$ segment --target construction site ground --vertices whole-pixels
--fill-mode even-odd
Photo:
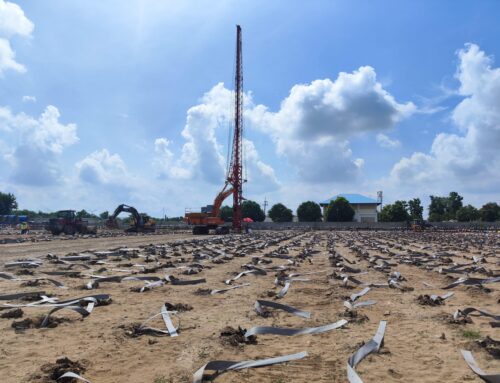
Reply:
[[[346,364],[349,357],[373,337],[381,321],[387,321],[384,344],[378,353],[371,354],[355,368],[363,382],[481,382],[469,368],[460,354],[461,349],[470,350],[481,369],[491,373],[500,373],[499,355],[490,352],[479,343],[488,336],[499,341],[500,329],[489,326],[492,318],[471,316],[472,323],[451,324],[452,315],[458,308],[475,307],[499,315],[500,283],[493,283],[483,286],[458,286],[448,290],[442,288],[464,275],[439,273],[437,267],[428,271],[423,265],[402,264],[394,254],[424,252],[431,256],[445,251],[454,263],[472,263],[474,255],[491,276],[499,273],[499,233],[329,232],[276,232],[262,231],[251,235],[216,237],[186,234],[146,235],[109,238],[89,238],[0,245],[0,271],[9,273],[24,281],[0,279],[0,295],[41,290],[62,301],[94,294],[110,294],[112,304],[95,307],[90,315],[83,319],[74,311],[62,310],[51,315],[62,320],[54,328],[30,328],[20,332],[11,327],[14,322],[45,315],[51,308],[40,306],[22,308],[24,317],[16,319],[0,318],[0,382],[53,382],[43,367],[64,356],[86,367],[80,374],[93,383],[130,382],[146,383],[191,382],[195,371],[211,360],[237,361],[263,359],[306,351],[308,356],[300,360],[266,367],[224,372],[215,377],[215,382],[347,382]],[[131,259],[107,257],[105,265],[87,264],[89,268],[76,266],[71,269],[81,271],[80,277],[51,276],[66,285],[66,290],[43,281],[37,286],[22,286],[23,282],[42,276],[42,271],[65,270],[68,263],[56,263],[44,258],[48,253],[61,257],[73,253],[93,254],[97,251],[114,250],[125,247],[138,249]],[[232,344],[221,338],[220,333],[226,327],[250,329],[255,326],[294,328],[317,327],[335,322],[346,318],[347,326],[320,334],[288,336],[258,335],[256,344]],[[170,283],[142,292],[133,291],[145,285],[143,281],[101,283],[97,289],[86,290],[82,288],[97,272],[101,276],[143,274],[142,269],[169,261],[175,265],[149,274],[160,277],[170,275],[185,280],[205,278],[207,282],[194,285],[174,285]],[[130,335],[131,327],[158,313],[165,302],[190,305],[192,310],[172,314],[173,324],[179,327],[179,336]],[[374,287],[359,300],[376,300],[375,304],[347,312],[344,301],[365,287],[338,279],[343,267],[331,259],[333,253],[345,259],[344,265],[361,269],[361,273],[344,273],[365,283],[384,284],[392,273],[399,272],[404,279],[398,282],[400,288]],[[267,318],[258,315],[253,307],[257,299],[269,300],[311,312],[311,318],[307,319],[276,310]],[[251,284],[219,294],[200,295],[203,291],[228,288],[224,282],[245,270],[242,265],[252,264],[268,271],[266,275],[248,274],[234,281],[232,285]],[[276,271],[270,267],[282,265],[288,274],[301,273],[302,277],[292,282],[288,291],[281,299],[274,299],[283,286],[275,286]],[[33,275],[19,273],[20,268],[5,268],[5,263],[22,258],[40,258],[44,264],[31,270]],[[443,294],[451,291],[455,293],[441,305],[433,306],[418,304],[418,296],[426,294]],[[376,256],[391,258],[389,269],[377,270],[368,258]],[[151,327],[166,328],[160,316],[150,323]],[[193,263],[202,265],[196,274],[185,273]],[[0,300],[0,306],[7,303],[30,303],[18,300]],[[151,245],[165,245],[153,255]],[[486,274],[477,272],[469,275],[486,279]],[[222,257],[224,262],[212,262]]]

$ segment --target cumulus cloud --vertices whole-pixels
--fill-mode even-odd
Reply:
[[[33,23],[26,17],[23,11],[20,6],[14,3],[0,0],[0,34],[9,37],[15,35],[19,35],[25,37],[29,37],[33,31],[34,27]]]
[[[15,53],[12,49],[8,40],[6,39],[0,38],[0,77],[6,70],[13,70],[22,73],[26,72],[25,66],[15,61]]]
[[[12,150],[4,154],[4,158],[10,166],[12,179],[22,184],[33,185],[48,185],[57,181],[61,174],[58,159],[65,148],[78,142],[76,124],[63,124],[59,121],[60,113],[56,107],[49,105],[37,119],[23,113],[13,114],[8,108],[0,107],[0,130],[7,133],[8,142],[12,143]]]
[[[365,133],[386,131],[394,127],[397,122],[415,112],[417,107],[412,103],[398,103],[392,95],[385,90],[377,80],[375,70],[367,65],[351,73],[340,73],[335,82],[328,79],[314,81],[309,84],[296,85],[292,88],[288,97],[284,99],[278,112],[272,112],[261,104],[246,113],[253,126],[270,134],[276,144],[277,153],[287,158],[289,162],[297,171],[300,178],[309,182],[328,182],[336,180],[343,181],[356,178],[361,169],[362,161],[353,157],[348,140]]]
[[[486,191],[496,189],[500,186],[500,150],[500,110],[497,103],[500,98],[500,68],[492,68],[493,62],[492,58],[487,56],[477,45],[467,44],[465,48],[458,51],[459,65],[456,76],[460,83],[459,94],[465,98],[454,108],[451,115],[452,120],[461,134],[441,133],[436,136],[428,154],[417,152],[408,157],[403,158],[391,169],[391,177],[393,181],[399,184],[413,185],[422,182],[446,182],[447,187],[460,187],[466,190],[477,190]]]
[[[248,189],[251,194],[258,194],[275,190],[280,186],[280,184],[273,168],[261,160],[254,143],[250,140],[244,139],[243,144],[243,149],[245,156],[245,160],[246,166],[245,170],[248,183]]]
[[[395,139],[391,139],[386,135],[382,133],[378,133],[376,137],[377,142],[382,148],[391,149],[397,148],[401,146],[401,142],[400,141]]]
[[[112,154],[106,149],[102,149],[93,152],[80,161],[76,163],[76,166],[80,180],[93,185],[114,185],[125,186],[129,184],[130,177],[125,164],[119,154]]]
[[[225,164],[221,145],[217,142],[216,133],[216,129],[222,125],[227,125],[230,117],[230,105],[228,102],[231,98],[231,91],[225,88],[223,83],[219,83],[203,96],[200,103],[190,108],[187,112],[186,124],[182,132],[182,136],[185,141],[182,147],[181,155],[174,165],[175,171],[167,171],[172,176],[182,178],[200,180],[215,184],[219,184],[223,182],[225,173]],[[165,142],[159,142],[164,147]],[[171,154],[167,152],[167,157]]]
[[[23,10],[16,4],[2,0],[0,0],[0,77],[6,70],[12,70],[22,73],[26,71],[26,68],[15,60],[15,53],[12,49],[9,40],[12,36],[17,35],[25,38],[30,37],[34,27],[33,23],[25,16]]]
[[[187,113],[186,124],[182,132],[182,136],[185,140],[182,146],[180,155],[177,159],[170,147],[171,142],[165,138],[159,138],[154,141],[155,157],[153,164],[160,176],[169,178],[202,181],[219,186],[224,182],[226,173],[226,164],[224,149],[217,139],[217,129],[222,127],[227,129],[232,121],[232,112],[233,92],[224,87],[224,83],[219,83],[203,96],[199,104],[190,108]],[[252,183],[266,183],[272,188],[278,184],[272,167],[261,160],[257,150],[252,142],[245,140],[244,148],[248,169],[248,176],[252,178]]]

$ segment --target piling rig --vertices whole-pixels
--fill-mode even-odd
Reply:
[[[242,187],[244,182],[243,175],[243,76],[242,49],[242,36],[241,27],[237,25],[236,30],[237,34],[236,43],[236,60],[234,102],[234,128],[232,140],[230,161],[227,171],[225,183],[221,191],[216,197],[213,204],[202,208],[200,212],[193,212],[186,209],[185,218],[185,222],[190,225],[193,225],[193,234],[208,234],[211,229],[215,229],[215,232],[222,234],[229,233],[229,226],[224,226],[224,222],[219,216],[221,206],[224,200],[232,194],[233,196],[233,213],[232,228],[234,232],[241,233],[242,227],[242,210],[243,194]]]

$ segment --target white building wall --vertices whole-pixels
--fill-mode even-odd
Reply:
[[[377,209],[377,204],[352,204],[352,206],[355,211],[355,215],[353,220],[357,222],[377,222],[378,218]]]

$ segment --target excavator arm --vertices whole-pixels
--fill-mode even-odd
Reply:
[[[133,218],[134,218],[135,224],[136,227],[140,227],[144,226],[143,218],[135,208],[131,206],[123,204],[120,204],[115,210],[112,216],[108,219],[107,226],[110,227],[116,227],[116,219],[120,213],[124,212],[132,214]]]
[[[222,204],[227,197],[233,193],[233,187],[230,187],[230,188],[226,190],[228,183],[226,183],[224,187],[220,193],[217,196],[214,201],[214,207],[211,214],[212,217],[218,217],[219,215]]]
[[[224,221],[219,216],[220,211],[222,204],[227,197],[232,194],[234,190],[232,186],[228,187],[231,184],[226,183],[221,191],[214,200],[212,210],[208,211],[196,212],[186,212],[185,221],[188,225],[194,225],[193,234],[208,234],[210,228],[218,230],[220,226],[224,224]],[[228,234],[229,230],[226,226],[225,232]]]

